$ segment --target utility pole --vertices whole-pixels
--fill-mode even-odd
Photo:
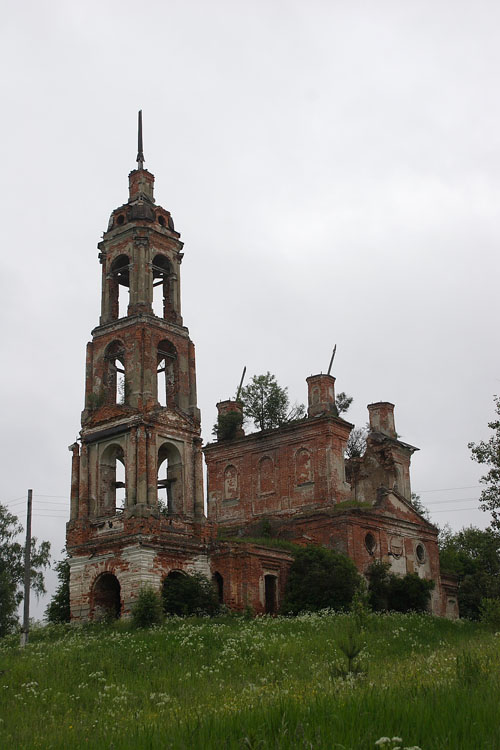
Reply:
[[[24,604],[23,623],[21,633],[20,644],[22,648],[28,643],[29,627],[30,584],[31,562],[31,529],[32,507],[32,489],[28,489],[27,510],[26,533],[24,583]]]

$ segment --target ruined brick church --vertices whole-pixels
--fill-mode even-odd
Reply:
[[[71,619],[78,621],[100,617],[104,613],[127,616],[142,586],[150,585],[160,590],[165,577],[200,571],[215,582],[221,602],[234,611],[251,607],[255,613],[278,612],[292,559],[287,550],[251,542],[265,530],[272,537],[305,544],[322,545],[346,553],[363,573],[373,560],[386,560],[397,574],[412,572],[435,581],[431,604],[432,613],[453,617],[458,616],[455,581],[440,575],[436,528],[416,512],[410,502],[410,460],[415,448],[399,440],[394,425],[394,406],[388,402],[370,404],[368,444],[361,458],[345,459],[346,443],[353,425],[339,417],[335,404],[335,377],[318,373],[307,378],[308,402],[307,418],[278,428],[246,435],[241,427],[229,440],[220,431],[218,440],[202,447],[200,410],[197,405],[195,351],[182,317],[180,273],[183,244],[168,211],[154,203],[154,176],[145,168],[140,123],[137,167],[129,175],[129,201],[113,211],[98,249],[102,272],[101,316],[87,347],[85,399],[80,440],[72,445],[71,515],[67,527],[67,547],[70,558]],[[242,408],[236,400],[218,403],[219,419]],[[204,503],[203,452],[207,471],[207,499]]]

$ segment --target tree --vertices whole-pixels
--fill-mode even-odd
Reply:
[[[58,576],[58,586],[50,602],[45,611],[45,618],[50,624],[70,622],[70,569],[69,560],[67,557],[57,562],[53,566]]]
[[[420,578],[417,573],[409,573],[404,576],[398,576],[391,572],[389,563],[374,561],[367,569],[369,602],[374,611],[390,610],[399,612],[418,611],[424,611],[428,608],[431,592],[435,585],[434,580]]]
[[[163,617],[162,597],[159,592],[150,586],[144,586],[140,591],[136,601],[132,607],[131,613],[133,625],[138,628],[147,628],[152,626],[161,624]]]
[[[216,614],[220,607],[217,592],[211,582],[201,574],[187,575],[174,572],[165,579],[162,590],[163,607],[165,614],[170,614],[182,616],[207,614],[212,615]]]
[[[454,574],[458,577],[458,599],[461,616],[471,619],[479,619],[481,610],[481,601],[485,598],[495,598],[500,597],[500,534],[497,530],[490,528],[483,530],[470,526],[454,534],[447,525],[440,533],[438,541],[440,554],[440,564],[443,572]]]
[[[422,503],[420,495],[416,494],[417,493],[412,492],[410,502],[414,509],[423,517],[430,522],[430,516],[429,511],[423,503]]]
[[[349,396],[344,392],[341,392],[336,395],[335,402],[337,410],[339,415],[343,413],[348,411],[353,401],[353,397]]]
[[[347,441],[345,454],[347,458],[359,458],[365,453],[366,445],[367,431],[363,428],[353,428],[350,433]]]
[[[352,560],[345,555],[326,548],[310,545],[296,552],[288,577],[282,609],[283,614],[297,614],[302,611],[316,611],[327,608],[339,609],[346,608],[351,604],[354,595],[360,584],[360,576]]]
[[[482,441],[476,444],[472,442],[467,445],[472,453],[472,459],[481,464],[484,464],[490,467],[488,473],[480,479],[480,482],[488,486],[482,491],[480,499],[482,510],[489,511],[493,518],[491,526],[500,531],[500,397],[494,395],[495,409],[499,419],[488,423],[488,427],[495,433],[486,441]]]
[[[23,530],[17,517],[9,513],[5,506],[0,505],[0,638],[13,630],[18,621],[17,614],[17,608],[23,598],[22,586],[24,581],[24,545],[15,540],[21,534]],[[31,546],[31,587],[38,595],[45,592],[43,573],[43,569],[48,566],[50,555],[50,543],[45,541],[37,545],[36,539],[32,537]]]
[[[290,406],[287,388],[279,385],[276,380],[275,376],[268,372],[264,375],[254,375],[250,383],[241,389],[240,397],[243,405],[243,411],[245,418],[253,420],[256,427],[260,430],[272,429],[305,416],[305,407],[301,403]]]

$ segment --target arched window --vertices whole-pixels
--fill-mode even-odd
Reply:
[[[123,480],[117,477],[117,462],[125,466],[124,452],[122,447],[117,444],[113,444],[107,446],[103,452],[100,461],[100,482],[99,505],[99,515],[114,515],[119,508],[118,506],[124,507],[126,494],[126,486],[124,478],[124,468],[122,474]]]
[[[365,546],[367,550],[370,555],[374,555],[377,545],[375,537],[371,532],[368,532],[365,537]]]
[[[174,312],[174,302],[173,297],[174,291],[173,286],[175,279],[170,262],[165,256],[159,254],[154,257],[152,265],[153,279],[153,311],[156,316],[167,319],[171,319]]]
[[[178,398],[178,368],[177,353],[175,348],[172,343],[167,340],[163,340],[158,344],[157,355],[157,400],[160,405],[170,407],[177,404]]]
[[[105,356],[106,364],[104,376],[104,381],[106,396],[106,403],[111,404],[125,404],[127,400],[125,370],[124,347],[120,341],[113,341],[106,349]]]
[[[100,575],[94,583],[91,594],[93,619],[98,620],[113,618],[119,618],[121,611],[121,589],[119,581],[112,573],[107,572]]]
[[[128,315],[129,294],[119,287],[126,288],[129,292],[130,284],[130,263],[128,255],[120,255],[113,261],[108,275],[109,291],[109,300],[111,319],[116,319],[124,317]]]
[[[157,483],[159,504],[167,510],[168,515],[174,515],[183,513],[183,485],[182,462],[180,453],[176,446],[170,443],[164,443],[160,448],[158,452],[158,476]]]

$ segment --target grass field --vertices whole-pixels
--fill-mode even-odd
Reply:
[[[346,659],[339,646],[353,626],[353,616],[329,613],[292,618],[169,619],[162,627],[148,631],[134,631],[126,622],[82,627],[55,626],[34,630],[27,649],[19,649],[17,636],[0,640],[0,748],[7,750],[27,750],[33,748],[116,750],[152,750],[214,748],[360,749],[383,747],[375,744],[381,737],[398,738],[384,747],[467,750],[500,749],[500,637],[470,622],[453,622],[422,615],[369,615],[361,637],[365,644],[359,659],[361,675],[340,677]]]

